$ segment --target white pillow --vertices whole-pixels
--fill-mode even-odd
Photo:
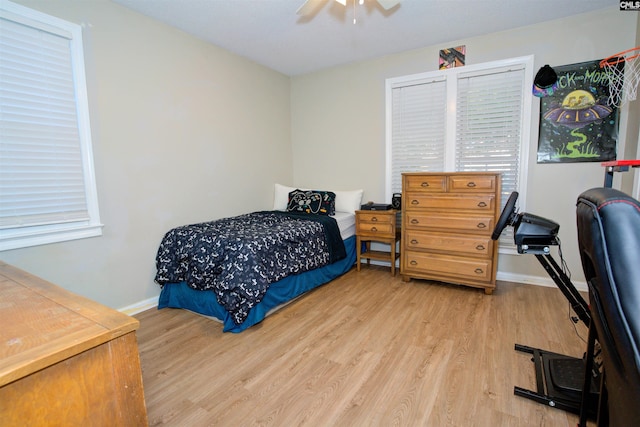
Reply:
[[[282,185],[275,183],[274,194],[273,210],[282,210],[282,211],[286,210],[288,203],[288,196],[290,192],[296,190],[296,188]]]
[[[335,207],[336,211],[353,213],[360,208],[363,194],[363,190],[338,191],[332,190],[323,190],[326,191],[333,191],[336,195]],[[290,192],[297,189],[304,190],[308,190],[305,188],[299,188],[286,186],[276,183],[274,187],[274,195],[273,210],[286,210],[288,203],[288,196]]]
[[[337,191],[331,190],[336,194],[336,198],[335,207],[336,211],[344,212],[355,213],[355,211],[360,209],[363,194],[363,190],[361,188],[360,190],[342,191]]]

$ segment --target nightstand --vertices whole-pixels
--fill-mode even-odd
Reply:
[[[356,242],[357,264],[357,271],[360,271],[361,263],[361,259],[364,257],[369,265],[371,259],[390,262],[391,268],[391,273],[395,276],[395,262],[399,255],[396,250],[396,244],[400,239],[400,232],[396,226],[397,210],[358,210],[356,213]],[[391,247],[389,252],[375,250],[371,250],[371,242],[387,244]],[[363,241],[365,244],[365,251],[362,252]]]

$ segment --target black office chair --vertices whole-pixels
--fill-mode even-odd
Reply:
[[[622,192],[609,188],[595,188],[580,194],[577,203],[577,220],[579,249],[585,277],[588,283],[591,318],[587,355],[592,355],[596,340],[602,351],[601,367],[602,371],[600,397],[598,407],[598,426],[640,426],[640,203]],[[583,408],[580,418],[580,426],[586,426],[586,405],[583,398]],[[587,362],[587,373],[600,366],[590,358]],[[586,375],[584,390],[588,390],[591,375]]]

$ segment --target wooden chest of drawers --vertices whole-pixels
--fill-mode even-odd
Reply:
[[[500,175],[496,173],[403,173],[401,261],[400,266],[403,280],[408,281],[413,278],[434,280],[483,288],[488,295],[494,290],[497,267],[497,242],[492,241],[490,237],[500,212]]]

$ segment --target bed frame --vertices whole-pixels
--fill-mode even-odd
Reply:
[[[356,237],[352,236],[344,240],[347,257],[332,264],[299,274],[287,277],[271,284],[262,301],[251,309],[246,320],[240,324],[235,324],[229,313],[218,303],[216,296],[212,291],[205,291],[195,290],[189,287],[186,282],[170,283],[163,286],[159,299],[158,309],[167,308],[174,308],[185,309],[196,313],[214,318],[223,323],[223,331],[237,333],[259,323],[270,314],[307,292],[329,282],[347,272],[354,266],[356,258]]]

